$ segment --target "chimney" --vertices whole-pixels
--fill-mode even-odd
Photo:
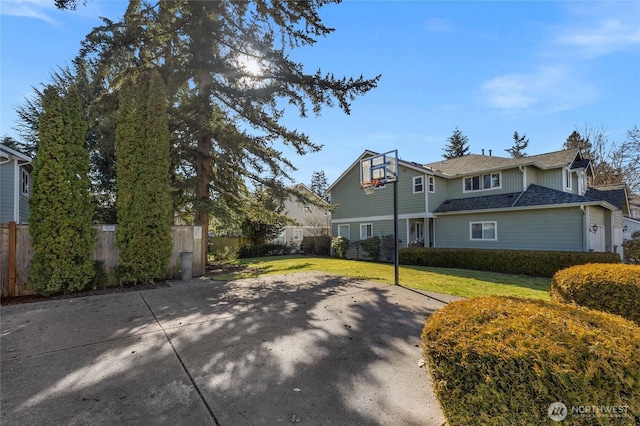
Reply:
[[[484,156],[485,155],[485,151],[483,147],[482,149],[482,155]]]
[[[493,150],[489,149],[489,156],[492,156],[492,151]]]

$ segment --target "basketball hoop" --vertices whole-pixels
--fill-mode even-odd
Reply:
[[[372,179],[374,180],[367,181],[362,183],[362,188],[365,192],[366,195],[370,195],[374,194],[376,189],[380,186],[380,180],[376,179]]]

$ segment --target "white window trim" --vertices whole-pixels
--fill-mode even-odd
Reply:
[[[350,225],[348,224],[343,225],[339,224],[338,227],[338,235],[336,236],[342,236],[340,232],[340,228],[342,227],[346,227],[347,229],[347,235],[349,236],[344,238],[350,239]]]
[[[30,195],[30,188],[31,184],[30,179],[30,175],[26,170],[22,169],[21,168],[20,192],[22,196],[29,197]],[[26,179],[26,183],[25,185],[25,181]]]
[[[502,189],[502,184],[503,180],[501,171],[496,172],[482,173],[481,174],[469,176],[462,177],[462,193],[473,193],[493,190],[497,190]],[[496,187],[486,188],[483,187],[484,183],[483,176],[488,174],[491,175],[497,174],[499,176],[499,180],[500,184]],[[475,177],[479,177],[480,189],[474,190],[475,189],[466,190],[465,185],[465,180],[474,178]]]
[[[373,237],[373,227],[372,223],[361,223],[360,226],[360,240],[365,240]],[[371,235],[366,235],[366,227],[369,226],[371,227]],[[363,227],[364,229],[364,234],[363,231]]]
[[[565,189],[571,191],[572,189],[572,182],[571,171],[569,167],[567,165],[564,170],[563,176],[564,180],[563,185]]]
[[[413,194],[417,194],[424,193],[424,191],[425,181],[424,176],[417,176],[413,177]],[[420,185],[422,189],[420,190],[416,190],[416,186],[417,186]],[[417,180],[421,180],[419,184],[418,185]]]
[[[497,241],[498,239],[497,221],[477,221],[475,222],[469,222],[469,239],[472,241]],[[495,232],[494,238],[484,238],[484,225],[486,224],[493,224],[494,228],[494,234]],[[473,234],[472,230],[473,226],[478,224],[481,224],[483,227],[483,233],[482,238],[473,238]]]
[[[435,177],[433,176],[428,176],[427,178],[428,192],[433,193],[435,193]]]
[[[297,228],[293,229],[293,240],[296,241],[302,240],[304,236],[304,232],[302,228]],[[300,236],[299,237],[299,238],[296,237]]]

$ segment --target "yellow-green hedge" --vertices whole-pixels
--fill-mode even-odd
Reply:
[[[423,352],[430,370],[435,391],[449,425],[556,425],[547,415],[550,404],[562,401],[570,413],[561,425],[606,424],[633,424],[633,416],[640,414],[640,327],[618,316],[581,307],[537,300],[506,297],[483,297],[454,302],[435,313],[426,321],[422,334]],[[587,421],[572,412],[572,408],[592,405],[627,407],[628,418],[593,417]]]
[[[640,325],[640,265],[614,264],[588,264],[567,268],[559,271],[553,276],[550,286],[550,295],[552,300],[565,303],[575,304],[619,315],[631,320]]]

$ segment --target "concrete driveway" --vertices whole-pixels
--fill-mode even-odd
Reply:
[[[263,425],[286,424],[333,425],[441,425],[445,422],[433,393],[427,372],[418,366],[421,328],[428,316],[454,297],[422,293],[404,288],[316,273],[298,273],[220,283],[205,279],[188,282],[172,282],[165,288],[1,307],[0,418],[1,425]]]

